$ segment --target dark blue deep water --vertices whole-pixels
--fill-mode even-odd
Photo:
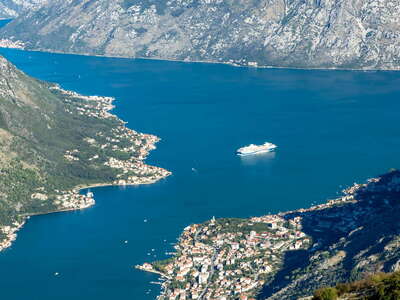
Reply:
[[[161,136],[162,140],[147,162],[172,170],[174,176],[150,186],[120,188],[116,187],[99,188],[94,190],[97,206],[80,212],[62,213],[30,218],[12,248],[0,254],[0,282],[2,299],[12,300],[97,299],[154,299],[159,291],[157,286],[149,283],[158,277],[132,269],[133,265],[156,259],[163,258],[184,227],[191,223],[204,221],[212,217],[245,217],[309,206],[335,196],[341,187],[372,177],[399,165],[400,135],[400,72],[317,71],[239,68],[223,65],[101,58],[27,52],[1,49],[1,53],[30,75],[61,84],[65,88],[88,94],[113,96],[117,98],[115,113],[128,122],[132,129]],[[280,146],[276,154],[243,159],[233,153],[238,147],[251,143],[259,143],[270,141]]]

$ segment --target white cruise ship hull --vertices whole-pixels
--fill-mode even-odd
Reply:
[[[259,154],[271,152],[275,149],[262,149],[264,150],[260,150],[252,152],[245,153],[237,152],[237,155],[242,156],[247,156]]]

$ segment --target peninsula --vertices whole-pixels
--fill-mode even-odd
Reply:
[[[144,264],[136,267],[142,270],[161,274],[164,281],[159,299],[218,299],[222,300],[235,299],[295,299],[299,297],[312,295],[314,290],[324,286],[330,286],[340,282],[363,278],[364,275],[381,271],[400,271],[400,250],[398,246],[400,239],[400,224],[398,218],[400,210],[400,172],[394,170],[386,174],[369,180],[364,184],[357,184],[343,191],[343,196],[310,208],[246,219],[213,219],[202,224],[194,224],[185,228],[176,246],[176,255],[167,260]]]
[[[78,192],[83,188],[104,185],[132,185],[153,183],[170,175],[168,170],[148,165],[143,162],[159,140],[156,136],[139,133],[126,127],[125,123],[109,111],[113,109],[113,98],[96,96],[83,96],[71,91],[67,91],[55,84],[37,80],[23,73],[4,58],[0,57],[0,202],[0,250],[8,248],[16,237],[16,232],[24,223],[29,216],[54,212],[87,208],[94,204],[93,194],[82,195]]]

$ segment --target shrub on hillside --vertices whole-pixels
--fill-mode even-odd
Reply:
[[[317,290],[314,294],[313,300],[335,300],[338,298],[338,294],[336,288],[328,287],[329,288],[324,288]]]
[[[354,299],[373,300],[400,300],[400,272],[396,272],[394,273],[379,273],[371,276],[365,279],[349,283],[341,283],[334,287],[321,288],[314,293],[312,300],[335,300],[339,297],[348,294],[352,294]]]

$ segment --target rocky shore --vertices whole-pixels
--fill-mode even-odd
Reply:
[[[12,225],[2,226],[0,228],[1,232],[3,233],[5,237],[1,240],[0,241],[0,251],[4,250],[7,248],[11,247],[12,243],[16,240],[17,236],[17,231],[22,228],[26,221],[26,218],[24,218],[19,222],[15,221]]]
[[[0,226],[0,232],[4,234],[0,238],[0,251],[10,247],[17,236],[17,232],[24,224],[27,218],[34,215],[84,209],[95,205],[94,195],[89,191],[85,196],[79,192],[83,189],[99,186],[108,186],[150,184],[169,176],[171,172],[159,167],[146,165],[144,161],[152,150],[156,149],[155,145],[160,139],[153,135],[139,133],[126,127],[126,123],[110,112],[114,107],[113,102],[115,98],[96,96],[83,96],[71,91],[64,90],[59,85],[51,85],[49,89],[63,98],[66,105],[65,110],[68,114],[84,116],[89,118],[108,119],[119,124],[111,129],[111,134],[100,131],[97,132],[95,137],[85,137],[82,142],[86,149],[77,148],[65,151],[63,158],[69,163],[74,164],[89,163],[110,168],[116,172],[115,179],[111,181],[78,185],[72,189],[64,190],[51,190],[44,186],[36,188],[29,198],[35,201],[52,202],[52,210],[38,213],[21,214],[18,219],[19,220],[5,226]],[[86,155],[88,146],[92,155]],[[109,156],[103,153],[111,153]]]
[[[372,221],[380,218],[383,214],[391,216],[399,210],[400,198],[400,172],[394,171],[377,178],[370,179],[364,184],[357,184],[343,191],[343,196],[323,204],[278,214],[246,219],[213,219],[202,224],[194,224],[185,228],[176,246],[176,255],[168,260],[142,264],[136,268],[146,271],[158,273],[165,279],[159,300],[188,299],[255,299],[259,297],[271,299],[295,299],[299,296],[304,296],[320,285],[348,279],[350,273],[358,271],[359,276],[378,265],[395,264],[395,258],[400,259],[400,253],[396,250],[380,253],[382,257],[371,259],[365,256],[365,248],[354,250],[361,244],[351,245],[352,239],[366,229]],[[386,236],[386,249],[392,249],[390,245],[399,238],[388,229],[382,228]],[[362,246],[368,249],[380,241],[372,238],[369,231],[370,244]],[[351,269],[344,263],[351,258],[355,263]],[[382,234],[376,226],[372,228],[374,234]],[[293,257],[292,266],[288,267],[289,257]],[[337,271],[336,278],[329,277]]]

